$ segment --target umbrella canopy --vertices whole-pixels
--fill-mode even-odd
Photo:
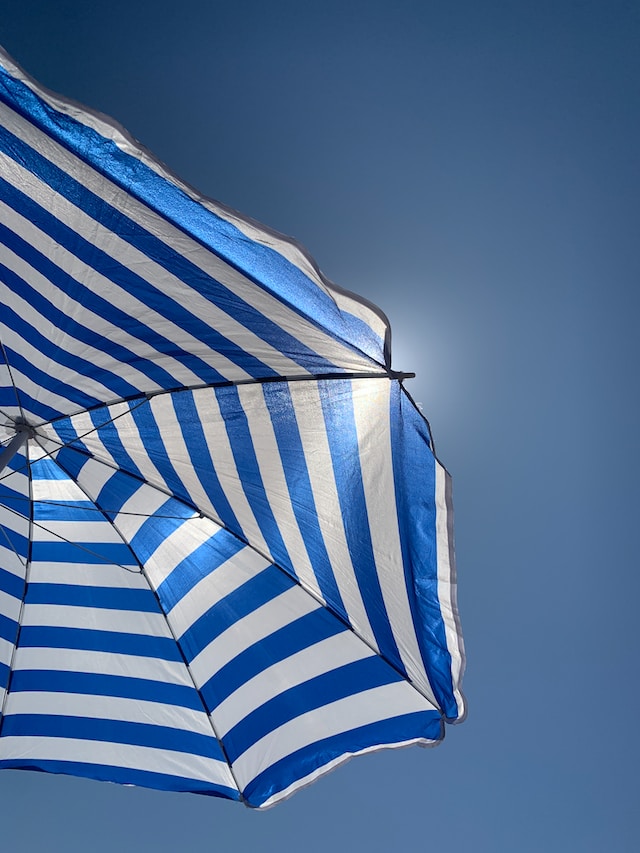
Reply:
[[[463,652],[456,608],[449,477],[434,455],[428,426],[390,365],[389,325],[379,309],[325,281],[310,257],[292,241],[203,198],[176,179],[113,122],[46,92],[1,53],[0,64],[0,768],[29,768],[159,788],[225,796],[258,807],[271,805],[354,754],[384,747],[439,742],[445,722],[461,719]]]

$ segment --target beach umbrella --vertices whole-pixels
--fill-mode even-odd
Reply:
[[[376,307],[326,281],[310,257],[293,241],[204,198],[178,180],[114,122],[43,90],[2,53],[0,66],[0,768],[29,769],[227,797],[257,807],[269,806],[353,755],[389,746],[436,743],[464,711],[460,687],[464,655],[456,608],[449,477],[434,455],[429,427],[391,366],[388,322]]]

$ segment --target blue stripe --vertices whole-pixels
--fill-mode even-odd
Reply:
[[[426,422],[394,381],[392,385],[391,432],[393,467],[398,519],[406,585],[420,650],[427,675],[438,704],[449,720],[458,718],[459,711],[453,690],[451,670],[451,657],[447,646],[445,628],[438,596],[438,582],[435,493],[435,461],[430,445],[430,438]]]
[[[188,662],[192,661],[205,647],[230,626],[239,622],[247,615],[293,586],[291,579],[275,566],[269,566],[211,607],[191,625],[178,640]]]
[[[347,627],[320,606],[315,610],[301,617],[268,636],[251,645],[221,668],[202,686],[200,691],[209,712],[213,711],[217,706],[236,690],[265,669],[294,654],[339,633],[346,631]]]
[[[246,415],[240,401],[237,387],[214,388],[238,473],[239,480],[274,561],[295,575],[295,571],[273,513],[260,472]]]
[[[351,382],[347,380],[317,382],[320,396],[346,538],[354,570],[363,601],[378,647],[385,658],[392,663],[402,674],[406,674],[390,625],[378,577],[372,542],[360,461],[359,449],[353,404]]]
[[[87,522],[95,522],[103,519],[103,513],[90,501],[68,501],[50,502],[46,500],[34,501],[34,520],[41,523],[62,521]]]
[[[31,559],[35,562],[40,561],[66,563],[80,563],[134,565],[129,547],[123,543],[111,543],[93,542],[72,544],[65,542],[33,542]]]
[[[68,481],[69,477],[61,468],[57,461],[50,457],[46,457],[32,463],[32,478],[39,481],[56,481],[54,482]],[[74,428],[73,437],[78,436]],[[70,503],[76,506],[76,500]]]
[[[318,516],[301,439],[289,388],[284,382],[276,385],[263,385],[262,390],[272,423],[284,472],[293,510],[323,598],[342,618],[347,619],[347,613],[335,579],[318,520]]]
[[[258,807],[280,791],[341,756],[348,757],[352,754],[369,748],[405,742],[420,738],[437,741],[443,737],[442,721],[437,711],[422,711],[378,721],[331,737],[320,740],[298,750],[275,763],[257,776],[245,787],[243,793],[249,804]]]
[[[173,570],[157,588],[157,593],[165,613],[170,611],[200,580],[213,572],[236,555],[247,546],[231,534],[223,529],[197,548],[182,561]]]
[[[22,599],[25,588],[25,582],[24,578],[0,568],[0,590],[18,599]]]
[[[184,192],[92,129],[60,113],[54,115],[33,92],[4,72],[1,77],[6,95],[0,92],[0,98],[34,124],[96,170],[157,211],[211,251],[312,323],[353,348],[360,347],[374,362],[383,363],[382,341],[369,327],[349,314],[339,312],[333,299],[277,251],[251,240],[236,227],[193,200]],[[124,234],[130,233],[131,228],[124,228]],[[13,156],[14,143],[8,153]],[[30,156],[24,164],[29,167]]]
[[[8,384],[4,386],[0,386],[0,406],[3,410],[17,408],[16,394],[14,388]]]
[[[402,677],[377,656],[371,656],[322,674],[282,692],[250,713],[224,735],[225,748],[229,761],[233,762],[256,742],[269,733],[292,719],[340,700],[373,688],[400,681]]]
[[[236,800],[240,800],[240,794],[234,789],[208,782],[167,774],[84,762],[56,761],[37,759],[16,758],[0,760],[0,769],[19,769],[71,775],[79,777],[128,785],[137,785],[157,790],[196,793]]]
[[[20,635],[20,646],[25,647],[78,649],[153,658],[182,662],[183,659],[173,639],[169,638],[127,633],[75,628],[31,626],[23,626]]]
[[[199,711],[203,710],[202,703],[195,688],[190,686],[139,678],[111,675],[49,670],[16,670],[13,675],[11,689],[12,693],[23,692],[52,692],[119,697],[173,705]]]
[[[18,623],[14,620],[0,613],[0,638],[9,641],[10,643],[14,643],[17,635],[18,627]]]
[[[167,749],[224,761],[220,746],[213,733],[207,735],[166,726],[128,721],[72,716],[37,714],[6,714],[3,720],[3,737],[57,737],[125,744],[162,749]]]
[[[183,392],[172,395],[172,402],[192,464],[197,472],[202,485],[217,515],[226,527],[238,535],[242,535],[242,529],[225,494],[210,455],[199,414],[195,404],[192,392]],[[200,394],[208,394],[213,392],[199,391]]]
[[[150,589],[138,589],[103,587],[68,584],[38,583],[30,583],[26,600],[27,604],[44,604],[87,607],[149,613],[159,613],[160,611],[156,597]]]
[[[8,665],[0,662],[0,688],[6,689],[9,680],[10,670]],[[0,722],[1,720],[1,713],[0,715]]]

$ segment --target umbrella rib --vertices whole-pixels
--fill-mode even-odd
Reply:
[[[232,778],[241,797],[241,802],[246,801],[234,772],[222,739],[218,734],[214,723],[209,713],[203,696],[195,681],[187,660],[177,637],[168,619],[157,592],[150,580],[142,563],[116,523],[100,508],[91,496],[63,465],[56,460],[56,462],[64,473],[70,478],[102,514],[103,518],[109,523],[131,554],[134,561],[139,568],[139,572],[144,578],[149,588],[155,597],[159,610],[176,645],[194,688],[199,698],[213,734],[220,747]]]
[[[84,512],[107,513],[111,513],[125,516],[138,517],[149,517],[146,513],[114,509],[113,510],[107,509],[102,510],[97,507],[83,507]],[[44,499],[38,499],[38,504],[47,506],[69,508],[73,506],[74,501],[59,501]],[[184,516],[173,515],[169,514],[154,513],[154,518],[170,520],[184,520]],[[17,497],[12,497],[12,502],[28,502],[29,498],[19,496]],[[47,532],[64,539],[65,538],[56,533],[39,524],[39,526]]]
[[[17,405],[20,411],[21,418],[24,419],[24,413],[20,399],[17,385],[14,379],[13,374],[4,344],[0,339],[0,351],[8,372],[16,398]]]
[[[0,530],[8,543],[11,549],[14,553],[18,559],[21,564],[26,568],[26,563],[15,547],[4,525],[0,524]],[[3,508],[11,512],[13,512],[21,518],[25,518],[26,517],[14,510],[12,510],[7,506],[3,504]],[[29,500],[27,497],[23,500]]]
[[[29,493],[29,527],[27,557],[23,564],[19,554],[17,555],[23,565],[25,570],[24,581],[24,589],[17,621],[18,626],[9,664],[9,674],[1,708],[0,709],[0,738],[6,716],[5,712],[8,699],[11,689],[16,654],[18,649],[21,631],[27,591],[30,578],[32,551],[33,509],[33,494],[31,470],[27,454],[28,483]]]
[[[339,613],[317,592],[306,584],[294,573],[274,561],[271,555],[262,551],[238,533],[230,528],[219,518],[210,513],[205,512],[200,508],[183,498],[179,497],[157,484],[151,483],[140,476],[117,466],[86,451],[81,448],[73,448],[88,458],[93,459],[105,465],[115,471],[122,471],[137,481],[152,488],[183,505],[193,512],[199,517],[206,518],[225,530],[284,574],[336,618],[363,643],[404,679],[422,696],[440,711],[439,707],[434,704],[434,698],[428,695],[416,684],[411,680],[406,672],[402,672],[393,661],[389,660],[376,645],[372,643],[365,637]]]
[[[246,385],[300,382],[301,381],[314,382],[326,380],[342,380],[379,379],[386,378],[399,381],[415,377],[415,373],[407,373],[384,369],[379,371],[361,372],[339,372],[319,374],[298,374],[287,376],[272,376],[235,380],[226,380],[209,383],[200,383],[188,385],[178,385],[168,389],[161,389],[118,398],[107,402],[100,402],[69,414],[63,414],[37,425],[39,427],[51,424],[83,414],[124,403],[130,403],[139,400],[141,404],[155,397],[191,391],[241,386]]]

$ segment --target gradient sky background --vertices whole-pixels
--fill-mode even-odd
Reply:
[[[640,4],[621,0],[441,0],[227,0],[0,0],[0,43],[41,84],[111,115],[197,189],[303,242],[330,279],[375,301],[392,320],[394,367],[418,373],[407,386],[432,423],[438,455],[453,475],[460,607],[467,652],[468,719],[435,750],[407,749],[358,758],[268,812],[256,813],[230,802],[19,771],[0,772],[1,844],[8,851],[299,851],[468,851],[494,853],[637,850],[639,821],[638,557],[639,399]]]

